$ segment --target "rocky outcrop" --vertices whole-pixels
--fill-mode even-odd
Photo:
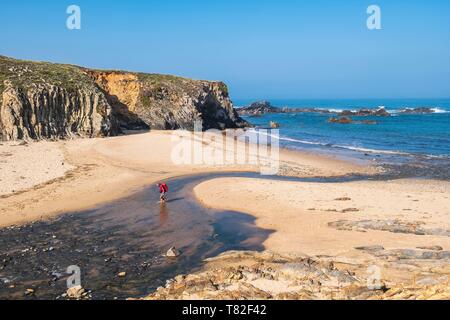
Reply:
[[[193,274],[181,275],[167,281],[165,287],[159,287],[157,291],[142,299],[147,300],[326,300],[333,299],[337,300],[420,299],[448,299],[450,295],[448,283],[448,277],[438,274],[417,280],[415,284],[390,283],[382,280],[378,283],[368,282],[367,265],[344,264],[326,259],[292,255],[282,255],[270,252],[244,252],[230,251],[216,257],[206,260],[207,264],[203,269]],[[355,271],[347,269],[351,266]]]
[[[114,71],[100,71],[66,65],[22,61],[0,56],[0,140],[35,139],[54,139],[80,136],[85,137],[114,136],[128,129],[184,129],[193,130],[195,122],[203,121],[203,129],[220,129],[246,127],[248,123],[241,119],[233,108],[226,85],[221,82],[200,81],[171,76]]]
[[[353,122],[351,118],[347,117],[338,117],[340,118],[333,117],[328,120],[328,122],[333,123],[345,124],[349,124]]]
[[[329,123],[346,124],[377,124],[377,122],[372,120],[370,120],[354,121],[352,118],[348,117],[333,117],[328,120]]]
[[[333,110],[324,109],[320,108],[294,108],[286,107],[278,108],[273,106],[267,101],[253,103],[249,106],[244,107],[237,109],[239,115],[246,116],[260,116],[265,114],[276,113],[307,113],[332,114],[336,114],[339,116],[344,117],[357,116],[361,117],[372,116],[381,116],[385,117],[390,116],[390,113],[386,111],[386,109],[381,107],[377,109],[362,109],[354,111],[349,110],[345,110],[340,112]]]
[[[252,116],[258,116],[269,113],[281,113],[284,111],[280,109],[272,106],[270,102],[266,101],[261,101],[259,102],[255,102],[248,106],[240,108],[237,110],[239,114],[239,115]]]
[[[271,129],[276,129],[280,128],[280,124],[274,121],[270,121],[269,126]]]
[[[220,129],[246,127],[248,124],[238,116],[229,97],[226,85],[221,82],[213,82],[187,79],[173,76],[150,74],[138,74],[114,71],[110,72],[87,70],[96,83],[105,93],[110,103],[114,108],[118,117],[121,127],[128,129],[141,126],[157,129],[194,129],[194,122],[202,121],[204,130],[211,129]]]
[[[370,116],[374,116],[389,117],[390,113],[385,110],[387,109],[383,108],[380,108],[376,109],[362,109],[355,111],[345,110],[337,114],[340,116],[347,116],[345,117],[354,116],[358,116],[363,117]]]
[[[401,233],[419,235],[426,235],[445,236],[450,237],[450,230],[443,228],[425,228],[423,222],[409,222],[398,220],[364,220],[358,221],[341,220],[337,221],[328,223],[330,227],[335,228],[339,230],[354,230],[358,231],[365,230],[371,230],[384,231],[396,233]]]
[[[63,138],[73,136],[86,136],[90,137],[114,135],[118,133],[118,129],[112,109],[101,90],[79,68],[71,66],[29,62],[0,57],[0,140],[35,139]]]
[[[114,118],[111,114],[111,109],[104,97],[98,90],[89,90],[81,88],[73,92],[68,91],[62,87],[50,85],[34,85],[26,90],[7,86],[2,95],[2,103],[0,115],[1,123],[0,127],[2,140],[54,138],[62,138],[75,135],[92,137],[113,135],[118,132],[114,122]]]
[[[435,109],[427,107],[420,107],[416,108],[406,108],[400,111],[401,114],[431,114],[436,112]]]

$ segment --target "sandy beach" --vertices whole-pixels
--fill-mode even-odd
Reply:
[[[175,165],[171,159],[172,150],[179,141],[172,141],[172,131],[152,131],[154,132],[103,139],[81,139],[53,142],[30,142],[24,145],[19,142],[3,143],[0,147],[0,166],[2,185],[0,192],[0,226],[19,224],[52,217],[65,212],[79,211],[130,195],[144,186],[148,186],[160,180],[182,175],[214,171],[256,171],[260,169],[252,165],[226,165],[218,166],[203,164]],[[327,176],[366,172],[375,170],[346,162],[314,155],[282,150],[280,171],[289,174],[308,176]],[[245,152],[245,144],[238,144],[235,152]]]
[[[224,178],[209,181],[201,184],[195,188],[196,196],[207,206],[217,208],[252,213],[257,219],[257,225],[263,228],[276,230],[264,245],[269,250],[286,253],[305,253],[309,255],[361,256],[361,252],[353,248],[371,245],[380,245],[386,248],[401,248],[405,247],[413,249],[419,246],[441,246],[446,250],[450,250],[450,238],[446,236],[425,236],[415,235],[413,225],[410,234],[387,232],[360,227],[355,227],[355,232],[344,231],[330,227],[329,223],[346,220],[350,222],[367,221],[405,222],[431,229],[449,226],[450,186],[449,182],[439,182],[415,180],[379,181],[364,181],[341,183],[314,183],[261,181],[257,179],[233,178]]]
[[[204,207],[227,212],[241,212],[254,218],[257,231],[269,235],[258,242],[259,251],[292,257],[313,257],[322,264],[330,262],[355,275],[363,284],[367,276],[367,267],[373,265],[382,269],[383,283],[409,285],[418,282],[424,285],[439,285],[448,281],[449,269],[446,263],[450,246],[449,230],[450,214],[449,183],[445,181],[401,179],[379,181],[365,178],[380,172],[379,168],[308,153],[280,150],[280,175],[301,178],[327,178],[360,175],[364,178],[346,182],[297,181],[269,179],[254,177],[223,177],[206,179],[193,186],[193,194]],[[199,141],[197,137],[181,135],[177,132],[164,131],[153,132],[101,139],[81,139],[53,142],[3,143],[0,147],[2,182],[0,209],[0,226],[5,227],[39,221],[46,221],[65,214],[101,208],[146,189],[151,191],[155,182],[175,177],[217,172],[258,172],[259,167],[254,165],[225,165],[175,164],[172,160],[172,152],[179,140],[172,136]],[[207,262],[202,270],[221,270],[246,261],[247,266],[274,263],[278,258],[267,260],[258,256],[240,258],[233,254]],[[272,297],[279,298],[273,291],[275,286],[280,294],[292,284],[277,281],[258,287]],[[245,145],[239,141],[235,153],[245,152]],[[426,297],[443,296],[439,287]],[[202,298],[208,295],[198,293],[183,298]],[[331,298],[327,295],[316,295],[309,298]],[[163,298],[181,298],[169,294]],[[330,269],[330,277],[334,277],[334,269]],[[342,295],[341,299],[348,299],[352,296]],[[200,142],[207,145],[210,138]],[[156,297],[163,297],[160,289]],[[254,293],[248,293],[250,297],[255,297]],[[204,276],[210,277],[209,271]]]

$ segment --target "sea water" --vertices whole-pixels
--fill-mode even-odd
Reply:
[[[331,115],[318,112],[267,114],[259,117],[243,117],[258,127],[267,127],[270,121],[274,121],[280,124],[280,145],[284,147],[361,158],[377,159],[381,162],[391,162],[418,163],[425,166],[430,164],[434,165],[433,170],[447,177],[450,160],[450,99],[430,99],[426,100],[410,99],[400,99],[356,100],[269,100],[274,107],[305,108],[312,108],[331,111]],[[351,124],[344,124],[330,123],[328,120],[342,110],[376,109],[381,107],[386,109],[392,116],[388,117],[350,117],[356,122]],[[434,112],[430,114],[402,114],[402,110],[420,107],[431,108]],[[253,102],[248,100],[237,100],[234,105],[245,106]],[[358,120],[373,120],[377,124],[370,124],[358,123]]]

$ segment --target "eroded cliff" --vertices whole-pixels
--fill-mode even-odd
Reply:
[[[122,127],[136,126],[140,124],[135,122],[137,118],[150,128],[159,129],[193,129],[195,121],[202,120],[204,129],[220,129],[242,127],[247,124],[237,114],[228,95],[228,91],[225,83],[186,79],[179,77],[167,75],[132,73],[116,71],[99,71],[87,70],[97,84],[106,94],[118,117]]]
[[[37,139],[54,139],[80,136],[85,137],[112,136],[129,129],[193,129],[195,121],[202,120],[204,129],[216,128],[220,129],[242,127],[247,125],[237,114],[229,98],[227,88],[224,83],[194,80],[172,76],[114,71],[98,71],[75,66],[37,62],[22,61],[0,56],[0,140]]]

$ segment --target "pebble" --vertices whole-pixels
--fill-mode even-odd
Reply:
[[[167,257],[177,257],[181,254],[180,253],[175,247],[173,247],[169,249],[166,254]]]
[[[66,292],[66,296],[72,299],[79,299],[83,297],[86,291],[85,290],[82,286],[76,286],[69,288]]]
[[[29,289],[31,288],[27,289],[26,288],[25,295],[32,295],[36,292],[35,291],[34,289]]]
[[[381,251],[386,249],[383,246],[379,245],[373,245],[371,246],[367,246],[355,247],[356,250],[367,251]]]
[[[335,201],[351,201],[352,199],[348,197],[343,197],[335,199]]]

